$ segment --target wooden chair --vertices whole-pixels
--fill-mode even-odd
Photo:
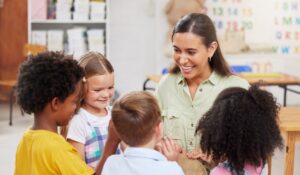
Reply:
[[[43,52],[47,50],[46,46],[35,44],[25,44],[24,48],[23,49],[23,54],[26,58],[29,55],[35,55],[41,52]]]
[[[10,107],[9,118],[9,124],[11,127],[12,123],[12,111],[13,103],[14,91],[16,83],[16,80],[0,80],[0,86],[8,87],[12,88],[11,89],[9,97],[9,103]]]
[[[9,79],[11,80],[0,80],[0,86],[3,86],[11,88],[10,94],[9,97],[10,112],[9,113],[9,125],[12,126],[12,119],[13,109],[12,111],[13,104],[14,94],[17,80],[13,79]],[[23,49],[23,56],[26,57],[31,54],[34,55],[38,54],[39,53],[47,50],[46,46],[39,45],[33,44],[25,44],[24,48]],[[23,111],[21,111],[22,113],[23,116]]]

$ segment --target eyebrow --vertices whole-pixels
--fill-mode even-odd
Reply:
[[[195,48],[186,48],[188,49],[184,49],[187,50],[198,50]],[[173,45],[173,47],[179,49],[176,45]]]
[[[114,84],[107,86],[92,86],[92,89],[103,89],[111,87],[114,87],[116,85]]]
[[[189,48],[185,50],[191,51],[195,51],[198,50],[193,48]]]

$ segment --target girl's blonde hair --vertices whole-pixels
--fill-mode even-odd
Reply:
[[[85,74],[85,78],[88,78],[94,75],[103,75],[107,73],[113,73],[114,71],[114,70],[111,64],[102,54],[98,52],[90,51],[80,57],[79,64],[84,70]]]
[[[85,85],[86,79],[95,75],[103,75],[109,73],[109,74],[114,72],[114,70],[111,64],[101,53],[93,51],[90,51],[85,54],[81,56],[79,60],[79,64],[84,70],[85,77],[83,79],[83,88],[82,93],[81,95],[82,99],[85,97],[86,91],[87,90]],[[83,100],[82,101],[81,99],[80,106],[83,102]]]

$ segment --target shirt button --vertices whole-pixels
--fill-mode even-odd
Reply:
[[[199,91],[202,92],[202,88],[200,88]]]
[[[192,140],[190,143],[191,147],[193,144]]]
[[[191,127],[194,127],[194,124],[192,122]]]

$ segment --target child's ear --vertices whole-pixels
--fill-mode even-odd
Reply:
[[[84,78],[81,88],[81,98],[84,99],[87,93],[88,89],[88,87],[87,80]]]
[[[163,136],[163,125],[162,121],[160,122],[158,122],[160,123],[156,126],[155,131],[157,138],[161,139]]]
[[[57,111],[59,107],[60,101],[58,98],[59,97],[54,97],[51,101],[51,108],[53,111]]]

